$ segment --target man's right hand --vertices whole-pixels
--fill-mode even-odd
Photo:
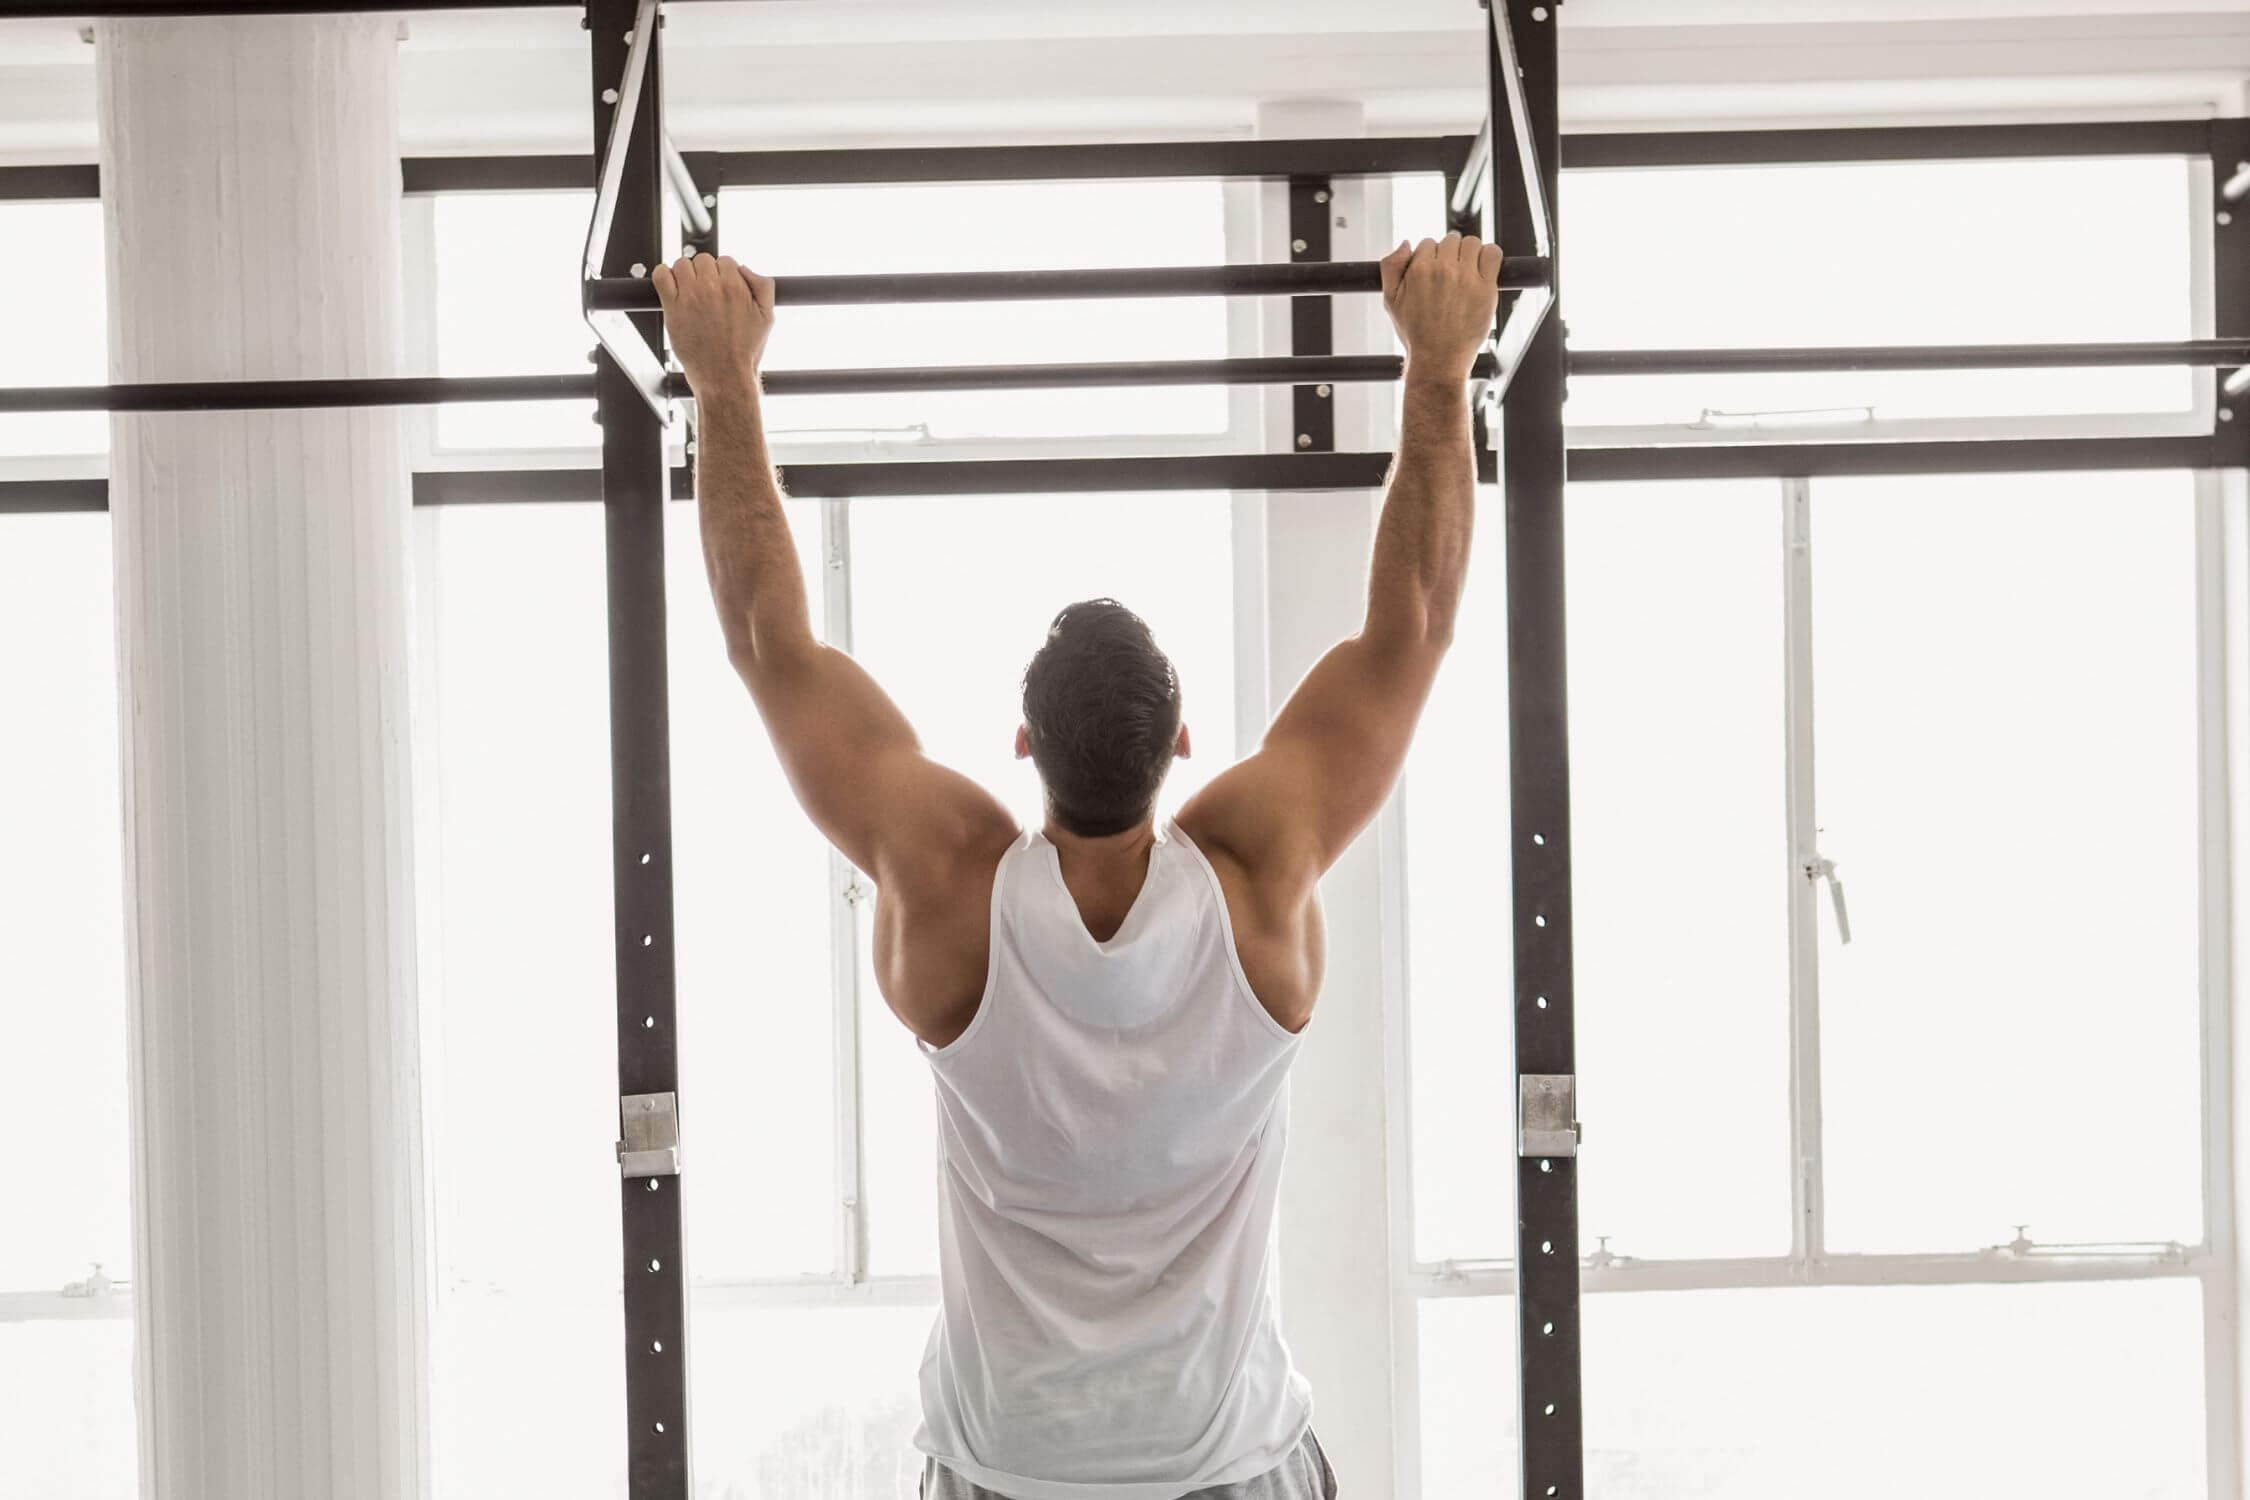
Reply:
[[[651,276],[663,308],[671,344],[698,398],[742,390],[755,391],[758,366],[774,320],[774,283],[729,259],[705,254],[682,259],[673,266],[657,266]]]
[[[1502,254],[1498,246],[1451,232],[1441,241],[1424,240],[1414,248],[1404,242],[1380,262],[1384,305],[1406,348],[1409,367],[1414,373],[1466,380],[1475,358],[1494,329]]]

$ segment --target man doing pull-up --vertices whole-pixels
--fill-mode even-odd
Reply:
[[[1045,818],[1028,832],[986,788],[926,758],[901,711],[852,657],[817,640],[762,425],[759,365],[774,318],[773,282],[709,255],[658,268],[653,277],[699,409],[697,493],[708,575],[728,646],[805,813],[875,885],[875,976],[933,1071],[939,1115],[941,1309],[920,1371],[926,1500],[1180,1500],[1332,1500],[1336,1484],[1311,1430],[1311,1398],[1277,1326],[1276,1209],[1288,1125],[1287,1074],[1320,993],[1325,949],[1317,884],[1388,796],[1453,630],[1469,554],[1474,494],[1468,373],[1495,320],[1498,248],[1452,234],[1382,261],[1383,300],[1406,348],[1400,441],[1375,539],[1365,621],[1306,674],[1255,753],[1217,777],[1160,826],[1155,803],[1173,759],[1190,751],[1174,669],[1138,616],[1107,598],[1062,608],[1025,670],[1016,752],[1038,768]]]

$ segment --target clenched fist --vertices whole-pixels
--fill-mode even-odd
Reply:
[[[1380,263],[1384,305],[1407,350],[1409,365],[1419,373],[1466,379],[1477,354],[1491,334],[1496,315],[1501,251],[1497,246],[1451,232],[1441,241],[1424,240],[1412,249],[1404,242]]]
[[[723,393],[755,390],[759,363],[774,320],[774,282],[747,270],[732,259],[705,254],[682,259],[672,266],[658,265],[650,275],[665,315],[671,344],[699,401]]]

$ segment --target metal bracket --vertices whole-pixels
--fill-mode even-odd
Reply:
[[[1519,1158],[1576,1157],[1581,1134],[1574,1107],[1574,1075],[1519,1074]]]
[[[647,1178],[680,1174],[680,1142],[676,1092],[622,1095],[620,1109],[623,1138],[616,1148],[623,1178]]]

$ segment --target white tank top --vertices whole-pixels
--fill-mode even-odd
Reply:
[[[1288,1127],[1287,1075],[1298,1043],[1254,998],[1239,962],[1221,889],[1212,867],[1174,824],[1154,846],[1144,886],[1115,936],[1097,944],[1084,925],[1050,841],[1030,831],[1003,857],[994,880],[988,984],[970,1027],[944,1049],[923,1048],[937,1081],[942,1307],[920,1372],[924,1421],[915,1445],[973,1483],[1020,1500],[1174,1500],[1198,1488],[1252,1478],[1281,1464],[1308,1431],[1312,1402],[1279,1331],[1276,1209]]]

